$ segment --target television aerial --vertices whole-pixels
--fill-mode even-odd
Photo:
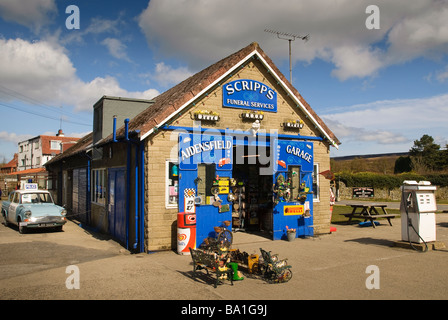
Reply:
[[[302,36],[290,33],[283,32],[267,29],[263,31],[270,33],[277,34],[277,38],[284,40],[288,40],[289,44],[289,58],[290,78],[290,82],[292,85],[292,71],[291,50],[291,42],[297,40],[295,39],[300,39],[305,41],[306,42],[310,39],[310,35],[308,33],[306,36]]]

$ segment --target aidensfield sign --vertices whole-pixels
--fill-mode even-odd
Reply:
[[[240,80],[236,80],[223,85],[223,106],[228,107],[244,109],[257,110],[255,111],[277,112],[277,93],[270,87],[258,81],[247,79],[242,79]]]

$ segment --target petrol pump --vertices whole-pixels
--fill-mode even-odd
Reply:
[[[411,243],[424,243],[436,241],[436,234],[435,213],[437,209],[435,195],[436,186],[431,185],[430,181],[404,181],[401,188],[402,192],[402,196],[400,208],[401,216],[401,222],[402,240]]]

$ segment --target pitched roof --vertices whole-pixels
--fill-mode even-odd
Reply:
[[[51,141],[58,141],[62,142],[62,146],[63,150],[64,151],[74,144],[81,138],[70,137],[60,136],[54,136],[40,135],[41,141],[42,150],[42,154],[45,155],[57,154],[61,153],[60,149],[59,147],[56,151],[55,149],[51,149]]]
[[[218,84],[235,70],[252,57],[256,56],[274,76],[284,89],[294,98],[296,103],[308,116],[321,133],[330,141],[331,145],[338,147],[341,143],[338,139],[300,94],[291,84],[259,46],[258,44],[254,42],[244,48],[201,71],[180,83],[174,87],[154,98],[155,103],[135,117],[129,123],[129,131],[140,130],[140,140],[144,139],[165,124],[200,96]],[[116,134],[123,134],[125,128],[121,127]],[[111,135],[104,140],[109,140],[113,137]]]
[[[17,168],[18,164],[18,153],[14,153],[14,155],[13,159],[3,166],[1,167],[4,168]]]
[[[76,144],[72,145],[66,150],[64,150],[64,152],[57,155],[45,163],[45,166],[47,166],[66,158],[86,151],[92,145],[93,141],[93,131],[85,136],[77,140]]]
[[[45,173],[46,171],[46,169],[44,168],[31,168],[33,169],[29,169],[15,172],[7,174],[10,176],[15,175],[25,175],[32,174]]]

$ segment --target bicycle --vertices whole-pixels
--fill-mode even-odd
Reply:
[[[232,245],[233,239],[233,237],[232,232],[226,227],[230,227],[231,221],[227,220],[223,222],[223,226],[221,227],[214,227],[214,229],[217,234],[217,239],[218,243],[220,243],[224,246],[228,248]]]

